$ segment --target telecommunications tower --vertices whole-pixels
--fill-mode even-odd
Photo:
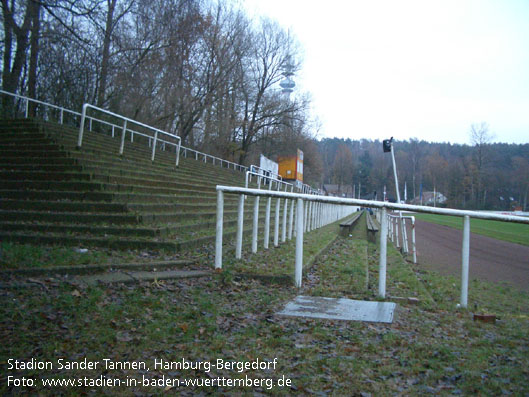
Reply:
[[[286,59],[285,64],[283,68],[283,73],[284,78],[280,81],[280,87],[282,88],[282,92],[288,99],[292,93],[295,86],[295,82],[290,78],[294,75],[293,70],[294,68],[292,64],[290,55],[288,55]]]

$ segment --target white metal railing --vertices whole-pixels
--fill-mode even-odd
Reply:
[[[408,218],[411,222],[412,242],[412,247],[413,263],[416,264],[417,262],[417,257],[415,231],[415,216],[393,215],[388,213],[388,231],[390,239],[395,244],[397,248],[400,248],[399,231],[399,227],[401,230],[406,228],[406,224],[405,222]],[[409,253],[408,237],[406,232],[402,237],[402,249],[405,254]],[[401,221],[403,226],[402,228],[400,223]]]
[[[269,177],[273,179],[279,180],[283,180],[282,176],[269,170],[267,170],[255,165],[250,165],[249,169],[252,173],[256,173],[264,177]]]
[[[24,117],[29,118],[29,104],[34,103],[55,110],[59,111],[59,116],[58,120],[60,124],[64,124],[64,115],[70,115],[79,119],[79,124],[82,117],[82,113],[31,98],[17,94],[2,90],[0,90],[0,93],[5,95],[20,99],[21,101],[25,101],[24,112]],[[188,157],[188,153],[194,153],[195,159],[198,160],[201,156],[206,164],[209,159],[215,166],[217,163],[221,166],[225,166],[229,169],[233,167],[234,170],[242,171],[243,172],[247,170],[247,167],[221,158],[186,147],[179,145],[180,150],[186,159]],[[85,115],[85,116],[88,121],[90,132],[92,129],[92,125],[94,122],[111,127],[112,129],[112,137],[114,137],[116,128],[122,131],[123,127],[106,121]],[[141,135],[146,135],[127,127],[127,131],[131,132],[131,141],[134,141],[134,134]],[[164,150],[166,144],[175,146],[174,143],[168,142],[161,139],[156,140],[161,143]],[[149,140],[149,145],[152,146],[152,137],[148,136]],[[149,126],[147,127],[154,130],[154,128]],[[43,119],[48,120],[47,116]],[[123,119],[123,116],[117,116]],[[137,121],[133,123],[139,124]],[[178,151],[178,156],[181,154]],[[176,136],[178,135],[170,134]]]
[[[27,118],[29,117],[29,104],[34,103],[38,105],[42,105],[59,111],[59,120],[61,124],[63,124],[64,118],[64,114],[70,114],[80,118],[81,113],[77,112],[61,107],[54,105],[41,101],[20,95],[8,92],[9,91],[0,90],[0,93],[20,99],[26,102],[25,105],[24,117]]]
[[[444,215],[458,216],[463,218],[462,265],[462,273],[460,307],[468,307],[468,293],[470,218],[493,220],[525,224],[529,224],[529,218],[524,217],[482,212],[432,207],[367,200],[302,194],[296,193],[225,186],[217,185],[217,212],[215,268],[222,268],[223,218],[224,194],[240,194],[239,206],[243,205],[244,201],[240,197],[247,195],[258,197],[275,197],[280,199],[297,200],[296,220],[296,246],[295,283],[296,287],[301,287],[303,248],[303,239],[304,223],[314,222],[314,218],[310,219],[305,216],[297,216],[297,214],[303,214],[304,202],[348,206],[357,206],[381,209],[380,218],[379,282],[378,295],[384,299],[386,295],[386,273],[387,253],[388,221],[388,209],[406,211]],[[317,224],[321,225],[323,212],[317,211]],[[242,236],[242,223],[238,222],[237,234]],[[239,218],[242,212],[239,207]]]
[[[301,281],[303,258],[303,234],[343,218],[356,211],[357,207],[329,204],[316,199],[320,196],[288,192],[259,189],[253,189],[223,186],[217,186],[217,219],[215,268],[222,268],[222,246],[223,224],[224,192],[229,193],[239,194],[239,200],[236,242],[236,258],[241,259],[243,229],[244,195],[255,196],[252,238],[252,253],[257,253],[257,233],[259,200],[260,196],[267,197],[270,201],[273,197],[277,198],[275,222],[276,229],[274,237],[274,245],[279,246],[277,241],[279,222],[280,200],[284,198],[285,202],[283,217],[283,236],[285,236],[287,227],[286,223],[289,199],[292,203],[290,214],[290,220],[288,238],[292,239],[294,218],[295,217],[296,251],[295,274],[295,286],[301,286]],[[269,236],[266,231],[269,224],[270,213],[267,209],[265,217],[264,248],[268,248],[267,240],[269,240]],[[304,206],[304,200],[308,202]]]
[[[156,149],[158,142],[162,142],[163,145],[167,144],[175,146],[176,160],[174,165],[178,167],[181,142],[181,138],[178,136],[134,120],[97,107],[87,103],[86,102],[83,106],[77,146],[79,149],[82,145],[86,115],[88,108],[104,114],[123,120],[121,139],[119,154],[123,155],[126,132],[130,132],[132,141],[135,134],[149,138],[149,143],[151,146],[151,138],[152,142],[151,161],[154,161],[155,157]],[[127,128],[128,123],[143,127],[148,130],[154,131],[154,136],[152,136]],[[177,143],[164,140],[158,138],[159,133],[164,136],[172,138],[177,141]],[[113,124],[105,122],[107,124]]]
[[[194,153],[195,160],[198,161],[201,156],[205,164],[209,159],[213,165],[219,163],[221,167],[225,164],[229,170],[232,166],[234,170],[237,170],[243,172],[249,168],[247,167],[227,160],[208,154],[189,148],[182,146],[182,149],[184,157],[187,158],[187,153],[189,152]]]

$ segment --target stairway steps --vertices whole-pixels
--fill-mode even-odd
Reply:
[[[116,214],[86,213],[58,211],[53,212],[45,211],[30,211],[26,210],[22,211],[10,210],[2,210],[0,212],[0,221],[35,221],[58,222],[63,222],[74,221],[77,223],[88,223],[125,224],[140,224],[140,217],[134,214]]]
[[[33,244],[76,245],[117,249],[163,249],[177,252],[211,245],[215,238],[217,184],[243,186],[245,173],[180,155],[180,166],[175,167],[175,153],[157,148],[155,161],[151,162],[151,148],[137,138],[132,144],[127,135],[123,157],[118,155],[121,131],[116,131],[116,138],[92,132],[85,132],[82,148],[77,148],[78,129],[52,123],[22,120],[9,123],[0,120],[0,240],[26,242]],[[234,237],[237,220],[238,197],[234,195],[226,195],[224,213],[225,238]],[[253,200],[245,204],[245,238],[251,233]],[[264,225],[265,200],[260,201],[260,227]],[[274,216],[271,221],[273,235]]]
[[[83,213],[86,212],[91,213],[95,212],[114,213],[126,213],[128,208],[127,204],[100,202],[90,202],[84,201],[80,202],[60,201],[46,201],[24,200],[4,200],[0,200],[0,209],[5,210],[13,210],[17,211],[26,210],[49,211],[79,212]]]

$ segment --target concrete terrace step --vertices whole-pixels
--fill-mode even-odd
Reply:
[[[48,180],[53,181],[57,181],[82,180],[86,181],[92,179],[90,175],[85,173],[73,172],[65,172],[43,171],[38,171],[34,170],[30,171],[10,170],[0,170],[0,180],[37,180],[44,181]]]
[[[109,202],[137,204],[164,203],[203,203],[216,202],[216,194],[212,192],[211,194],[189,195],[167,195],[119,193],[101,192],[65,191],[37,190],[16,190],[0,189],[0,198],[19,200],[38,200],[51,201],[56,200]],[[237,197],[233,195],[227,195],[224,202],[236,201]]]
[[[80,165],[68,164],[49,164],[49,162],[45,162],[43,163],[17,164],[9,163],[0,163],[0,170],[13,170],[29,172],[34,171],[57,172],[75,172],[79,173],[87,170],[86,168]]]
[[[14,210],[2,210],[0,212],[0,221],[34,221],[57,222],[65,222],[86,223],[91,224],[96,223],[119,224],[138,224],[142,221],[139,216],[134,214],[121,214],[99,213],[85,213],[61,211],[51,212],[47,211],[23,210],[18,211]]]
[[[127,204],[119,203],[95,202],[81,201],[83,202],[56,201],[18,200],[2,199],[0,202],[0,209],[5,210],[19,210],[55,211],[86,212],[123,213],[128,212],[129,209]]]
[[[24,232],[8,232],[0,231],[0,241],[11,241],[30,244],[54,245],[69,246],[96,247],[122,250],[125,249],[133,249],[166,250],[170,252],[180,252],[200,248],[212,243],[216,240],[214,234],[182,240],[174,239],[164,239],[159,237],[151,238],[116,237],[112,238],[107,237],[79,236],[73,236],[69,234],[57,233],[48,233],[44,235],[36,233]],[[235,229],[227,229],[224,234],[225,240],[229,245],[235,237],[236,233]],[[246,232],[242,243],[247,246],[251,240],[251,232]],[[260,235],[262,235],[262,228],[260,228]],[[272,232],[270,241],[272,242]],[[262,244],[261,240],[258,244]]]
[[[216,204],[215,184],[244,185],[244,173],[182,156],[179,167],[175,167],[175,152],[157,149],[155,161],[151,163],[151,148],[139,139],[132,143],[127,138],[123,157],[118,155],[120,130],[116,138],[92,132],[85,133],[82,148],[77,148],[78,130],[52,123],[23,120],[10,123],[0,121],[0,240],[42,244],[106,247],[113,249],[145,249],[179,251],[211,245],[215,238]],[[227,195],[225,199],[225,224],[226,238],[234,237],[237,217],[237,196]],[[251,229],[253,205],[246,204],[245,209],[245,239]],[[266,199],[260,202],[260,227],[263,219]]]
[[[64,222],[65,223],[46,223],[40,222],[28,221],[26,222],[0,222],[0,229],[9,232],[36,232],[57,233],[78,234],[89,236],[125,236],[148,237],[163,237],[179,235],[189,235],[195,232],[202,231],[208,229],[213,231],[216,225],[215,221],[203,222],[197,222],[186,224],[176,224],[144,226],[134,225],[129,226],[123,225],[102,226],[97,224],[91,225],[81,225]],[[224,220],[224,228],[236,227],[237,222],[236,218],[229,218]],[[253,218],[246,213],[243,224],[246,231],[250,230]],[[272,219],[271,225],[275,224]]]

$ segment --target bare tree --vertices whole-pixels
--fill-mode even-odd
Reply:
[[[475,148],[474,155],[475,177],[476,183],[476,203],[478,208],[482,208],[486,199],[487,189],[483,187],[483,181],[485,174],[485,170],[487,163],[487,149],[490,142],[494,139],[494,135],[489,132],[489,125],[485,122],[478,124],[472,124],[470,131],[470,139],[472,144]]]

